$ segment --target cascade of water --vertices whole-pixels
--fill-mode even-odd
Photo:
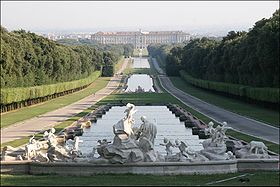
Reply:
[[[188,143],[193,150],[198,151],[204,148],[201,146],[200,142],[204,141],[199,139],[197,135],[192,135],[192,130],[184,127],[184,123],[179,120],[166,106],[136,106],[137,111],[134,115],[135,122],[135,126],[139,127],[141,123],[140,117],[145,116],[151,121],[156,121],[155,125],[157,126],[157,135],[155,141],[155,150],[160,152],[161,154],[165,154],[165,147],[158,145],[163,142],[164,137],[166,137],[170,140],[175,141],[177,138]],[[120,119],[124,117],[124,113],[125,107],[115,106],[110,109],[102,118],[97,120],[97,122],[92,124],[91,128],[84,129],[84,134],[79,138],[84,141],[80,145],[80,150],[84,153],[88,153],[92,151],[93,147],[98,145],[97,141],[101,139],[106,139],[109,141],[113,141],[114,135],[112,130],[112,126],[117,123]],[[175,152],[177,152],[176,148],[173,148]]]

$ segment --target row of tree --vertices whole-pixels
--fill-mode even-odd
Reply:
[[[193,40],[185,46],[172,48],[166,58],[167,73],[170,75],[179,75],[179,70],[184,70],[192,76],[196,78],[221,82],[225,82],[237,84],[248,85],[256,87],[275,87],[279,88],[279,16],[279,10],[277,10],[270,19],[263,19],[255,23],[254,27],[248,32],[239,32],[231,31],[222,41],[212,40],[207,38],[197,39]]]
[[[101,44],[96,42],[96,41],[88,39],[61,39],[56,41],[59,43],[65,45],[76,46],[80,46],[80,45],[93,47],[98,49],[101,51],[109,51],[115,55],[116,56],[124,55],[126,57],[132,56],[133,55],[134,45],[132,44]]]
[[[25,30],[9,32],[1,26],[1,57],[0,61],[1,75],[1,88],[16,87],[26,87],[50,84],[54,84],[60,82],[65,82],[82,79],[90,76],[93,72],[102,70],[102,76],[112,76],[114,72],[114,65],[123,55],[130,56],[133,51],[133,46],[129,45],[108,45],[88,44],[84,41],[77,45],[76,44],[67,46],[47,39],[30,32],[23,31]]]
[[[167,56],[172,48],[179,47],[183,48],[185,44],[183,43],[180,43],[176,44],[150,44],[147,48],[148,52],[151,57],[156,58],[158,62],[159,62],[162,67],[162,68],[166,69],[166,60]]]
[[[99,51],[103,51],[103,56],[104,66],[102,70],[102,76],[112,76],[114,73],[114,64],[119,60],[120,56],[123,56],[128,57],[133,55],[133,52],[134,48],[133,44],[101,44],[96,42],[96,41],[88,39],[77,39],[79,40],[71,39],[61,39],[57,41],[57,42],[64,45],[71,46],[85,46],[98,49]]]
[[[100,76],[113,76],[115,63],[124,55],[130,56],[133,52],[133,46],[129,45],[95,45],[83,43],[78,44],[66,45],[58,43],[32,33],[22,30],[18,31],[8,32],[5,28],[1,27],[1,56],[0,60],[1,76],[1,112],[5,112],[34,104],[41,102],[67,94],[80,90],[86,87]]]
[[[279,10],[277,10],[270,19],[263,19],[255,23],[254,27],[247,32],[239,32],[231,31],[221,40],[215,40],[204,37],[205,38],[191,40],[186,46],[176,46],[171,49],[165,46],[153,46],[149,47],[149,53],[153,56],[161,56],[165,62],[167,75],[172,76],[180,76],[179,72],[183,71],[192,77],[198,79],[216,82],[220,82],[248,86],[258,88],[273,88],[277,89],[269,93],[274,93],[274,102],[279,102],[279,79],[279,34],[280,30],[279,23]],[[258,96],[254,96],[254,98],[259,98]],[[243,87],[240,93],[242,93]]]

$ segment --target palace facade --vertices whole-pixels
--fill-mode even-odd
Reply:
[[[180,31],[160,31],[144,32],[140,30],[141,31],[133,32],[98,32],[92,35],[91,34],[91,39],[103,44],[133,44],[135,48],[139,49],[145,48],[150,44],[155,44],[180,43],[191,40],[190,39],[190,34]]]

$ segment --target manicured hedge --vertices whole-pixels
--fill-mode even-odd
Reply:
[[[101,71],[96,71],[89,76],[89,77],[82,79],[69,82],[65,82],[54,84],[49,85],[45,85],[30,87],[5,88],[1,89],[1,105],[5,105],[13,103],[15,103],[32,99],[39,98],[55,94],[55,93],[59,93],[74,89],[85,86],[91,83],[95,80],[101,75]]]
[[[270,88],[266,87],[262,88],[258,88],[242,85],[234,84],[219,82],[210,81],[199,79],[194,78],[189,75],[183,70],[180,71],[180,76],[186,81],[193,85],[203,88],[220,92],[222,92],[238,96],[245,97],[255,100],[266,102],[277,103],[279,103],[279,88]]]

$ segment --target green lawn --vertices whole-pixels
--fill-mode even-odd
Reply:
[[[254,186],[258,185],[263,186],[279,186],[279,172],[254,172],[256,173],[251,173],[243,177],[240,176],[245,174],[243,173],[226,174],[204,175],[173,175],[163,176],[147,175],[125,174],[109,174],[89,176],[70,176],[48,175],[1,175],[1,185],[6,186],[30,186],[37,185],[41,186],[52,185],[71,185],[69,186],[77,185],[81,186],[90,185],[108,185],[113,186],[124,185],[128,185],[132,186],[137,185],[157,185],[161,186],[188,185],[206,185],[215,181],[223,180],[228,179],[234,177],[238,177],[236,178],[214,184],[212,185],[230,185],[243,186],[245,185]],[[240,179],[245,177],[249,179],[249,182],[242,183]]]
[[[220,107],[239,114],[245,116],[270,124],[274,126],[279,127],[279,111],[277,111],[260,107],[256,105],[246,103],[241,101],[237,99],[230,98],[225,96],[218,95],[208,91],[195,87],[188,83],[184,81],[179,77],[169,77],[172,82],[175,86],[183,91],[200,99]]]
[[[162,103],[167,103],[169,102],[174,103],[178,103],[177,99],[170,95],[171,94],[163,93],[120,93],[116,94],[112,94],[108,96],[102,100],[97,103],[97,104],[116,103],[125,103],[130,102],[135,104],[136,105],[143,104],[147,104],[147,105],[151,104]]]
[[[110,79],[110,77],[100,77],[89,86],[86,88],[80,91],[74,93],[50,100],[46,102],[31,106],[23,108],[13,111],[7,113],[1,114],[1,128],[8,126],[17,122],[18,122],[29,119],[36,116],[41,115],[47,112],[52,111],[56,109],[61,108],[75,102],[80,100],[87,96],[94,93],[103,88],[107,85]]]

